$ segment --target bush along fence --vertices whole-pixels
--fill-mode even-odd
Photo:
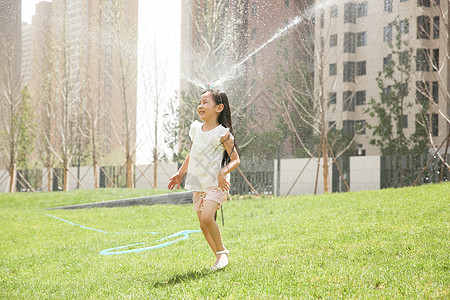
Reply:
[[[338,159],[339,167],[330,160],[329,171],[329,189],[333,192],[340,192],[364,190],[375,190],[384,188],[416,185],[446,181],[450,180],[450,173],[449,169],[438,156],[424,155],[399,155],[397,156],[355,156]],[[243,160],[239,168],[231,174],[232,194],[283,195],[288,195],[323,193],[323,181],[322,168],[317,169],[317,159],[302,158],[298,159],[263,160],[253,159]],[[50,170],[50,178],[47,169],[40,169],[18,170],[17,177],[16,190],[20,192],[29,191],[61,191],[63,184],[62,169],[56,168]],[[168,179],[179,168],[176,163],[159,164],[156,178],[154,174],[154,167],[150,165],[135,166],[134,179],[134,187],[144,189],[167,188]],[[98,187],[103,188],[126,188],[126,178],[125,169],[120,166],[100,166],[98,170]],[[94,188],[94,177],[93,167],[71,167],[69,179],[69,190]],[[10,174],[5,170],[0,170],[0,192],[6,192]],[[450,154],[446,154],[447,165],[450,160]]]

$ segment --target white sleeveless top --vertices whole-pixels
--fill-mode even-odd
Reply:
[[[202,192],[212,187],[218,187],[218,174],[222,167],[221,164],[225,149],[224,145],[220,143],[222,137],[229,133],[229,129],[221,125],[209,131],[204,132],[202,129],[203,123],[196,120],[191,125],[189,135],[193,143],[191,149],[189,162],[185,184],[185,188],[191,191],[197,191]],[[230,182],[230,174],[226,174],[227,181]],[[230,138],[234,140],[234,138],[230,132]]]

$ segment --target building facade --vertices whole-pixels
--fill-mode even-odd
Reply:
[[[361,129],[367,124],[374,125],[378,120],[367,113],[370,100],[380,102],[383,95],[391,92],[396,82],[405,88],[405,96],[397,96],[397,100],[405,102],[402,125],[407,137],[411,136],[420,126],[424,126],[433,140],[434,145],[439,146],[446,138],[450,129],[448,118],[450,114],[449,88],[450,84],[448,54],[449,33],[448,20],[448,1],[430,0],[385,0],[383,1],[340,1],[316,10],[316,21],[315,38],[319,52],[318,59],[315,63],[315,85],[318,92],[320,79],[318,75],[323,74],[323,92],[327,100],[327,121],[330,128],[342,129],[355,135],[359,155],[379,155],[381,150],[376,146],[369,143],[374,134],[372,129]],[[384,88],[382,92],[376,81],[385,66],[391,65],[395,57],[394,51],[410,51],[408,59],[411,66],[410,74],[396,72],[392,81],[384,80]],[[425,121],[421,120],[419,114],[421,108],[420,101],[425,101],[430,107]],[[403,42],[397,50],[397,37]],[[401,62],[396,61],[397,67]]]

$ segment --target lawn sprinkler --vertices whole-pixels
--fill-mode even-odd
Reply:
[[[206,86],[205,87],[206,91],[213,90],[214,88],[214,86],[212,84],[208,83],[204,85]]]

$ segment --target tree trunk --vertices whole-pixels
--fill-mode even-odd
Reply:
[[[52,177],[53,169],[51,167],[47,167],[47,190],[48,192],[52,191]]]
[[[14,192],[16,191],[16,179],[17,181],[16,175],[17,177],[16,163],[13,163],[9,168],[10,179],[9,182],[9,192],[13,193]]]
[[[126,172],[127,188],[134,188],[133,177],[133,162],[130,154],[127,154],[126,165]]]
[[[68,185],[68,160],[65,158],[63,161],[63,191],[67,191],[69,190]]]
[[[94,188],[96,189],[100,188],[99,187],[98,165],[95,159],[93,163],[94,180]]]
[[[323,138],[322,148],[323,166],[323,171],[324,189],[324,193],[328,193],[328,176],[329,172],[328,163],[327,157],[328,159],[327,148],[327,140],[325,136]]]
[[[158,162],[156,159],[154,162],[154,187],[156,190],[157,186],[157,176]]]

